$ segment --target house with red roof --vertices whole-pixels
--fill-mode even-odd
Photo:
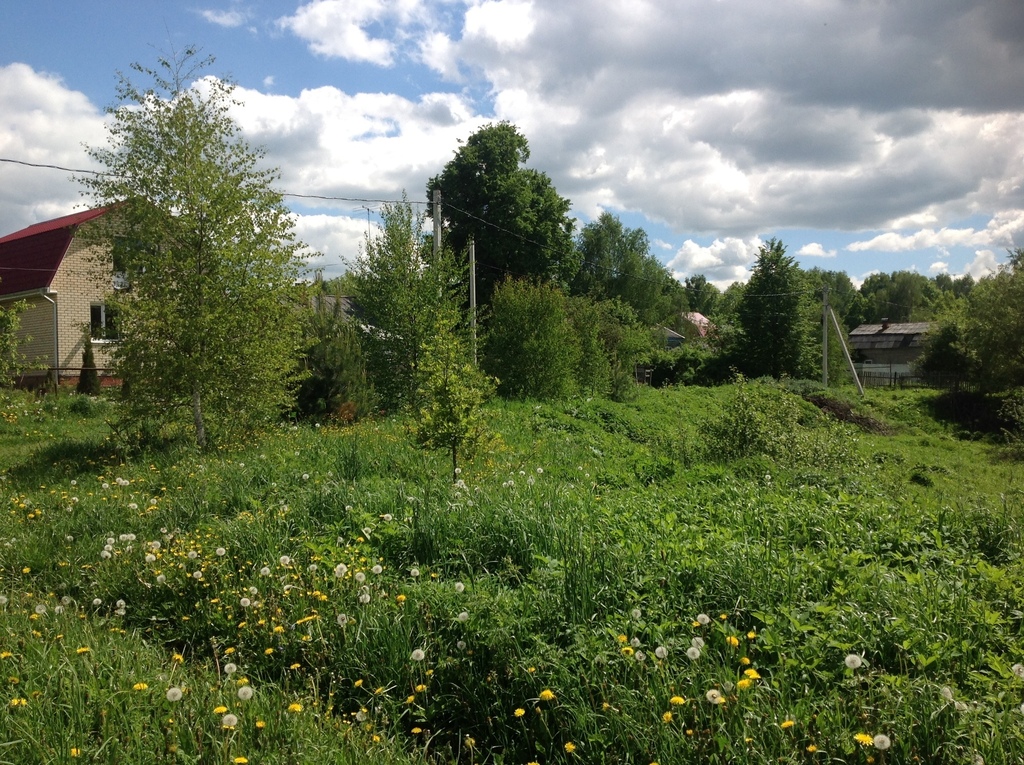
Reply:
[[[79,376],[86,339],[91,338],[97,367],[104,368],[110,365],[109,349],[116,340],[116,327],[105,301],[117,286],[111,262],[103,247],[85,235],[108,210],[101,208],[77,213],[34,225],[0,238],[0,305],[8,305],[23,299],[29,308],[21,314],[20,336],[24,341],[20,348],[29,365],[20,376],[23,385],[66,382]]]

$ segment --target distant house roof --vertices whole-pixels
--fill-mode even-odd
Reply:
[[[108,208],[98,208],[39,223],[0,238],[0,296],[46,288],[50,286],[72,240],[77,227],[104,214]]]
[[[931,322],[892,323],[886,322],[879,324],[862,324],[849,333],[849,342],[852,347],[863,352],[875,350],[881,350],[901,348],[916,348],[921,346],[924,335],[930,330]]]
[[[700,337],[706,337],[715,329],[715,325],[705,316],[698,312],[683,312],[683,318],[695,327]]]

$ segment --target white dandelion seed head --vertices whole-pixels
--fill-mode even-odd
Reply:
[[[425,652],[421,649],[414,649],[412,652],[410,657],[412,661],[419,662],[425,660]]]
[[[116,601],[116,606],[120,608],[122,608],[126,607],[126,603],[127,602],[122,599],[120,599]]]
[[[334,576],[338,578],[343,578],[347,574],[348,568],[344,563],[339,563],[334,569]]]
[[[102,600],[99,598],[95,598],[92,602],[93,607],[98,607],[102,604]]]
[[[156,561],[156,557],[155,555],[151,553],[147,553],[145,557],[145,561],[148,563],[152,563]]]
[[[361,529],[362,536],[363,535],[366,539],[370,539],[371,535],[371,529],[367,527],[365,527]]]
[[[1024,664],[1016,663],[1011,668],[1012,673],[1018,678],[1024,679]]]
[[[260,575],[265,576],[269,576],[271,572],[270,568],[265,566],[260,569]]]
[[[359,602],[364,605],[369,603],[371,599],[370,593],[363,593],[359,595]]]
[[[720,691],[716,689],[712,689],[706,692],[706,697],[707,701],[713,704],[720,704],[724,703],[724,699]]]
[[[639,620],[642,615],[641,609],[636,608],[631,611],[631,617],[635,620]]]
[[[691,641],[691,645],[700,649],[701,649],[705,646],[705,642],[702,638],[698,637],[694,637]]]
[[[700,625],[706,626],[711,622],[711,618],[705,613],[701,613],[697,615],[696,620]]]
[[[961,713],[968,712],[970,708],[968,704],[962,701],[954,701],[954,707],[956,711]],[[1024,712],[1024,705],[1022,705],[1022,712]]]
[[[242,597],[239,602],[242,608],[247,608],[251,606],[251,600],[247,597]]]
[[[984,758],[980,754],[976,753],[973,758],[972,765],[985,765]]]
[[[542,467],[537,467],[536,470],[537,474],[543,474],[544,470]]]
[[[688,658],[692,660],[696,660],[700,658],[701,652],[699,648],[695,646],[691,646],[686,650],[686,654]]]
[[[375,565],[371,568],[371,572],[375,575],[378,575],[382,573],[383,570],[381,565]]]
[[[230,713],[223,716],[222,721],[222,727],[227,728],[232,728],[238,725],[238,719],[236,715]]]
[[[308,473],[304,473],[303,475],[302,473],[302,480],[307,481],[308,481],[310,477]]]
[[[663,660],[667,658],[668,652],[667,648],[664,646],[658,646],[655,650],[655,655],[659,660]]]
[[[0,607],[5,607],[8,603],[8,599],[6,596],[0,595]]]
[[[463,611],[458,614],[457,619],[460,622],[464,622],[468,621],[469,617],[469,613],[467,611]]]
[[[879,733],[873,737],[873,744],[876,749],[882,751],[888,750],[891,745],[891,740],[887,735]]]
[[[420,575],[420,570],[417,568],[412,568],[410,571],[410,576],[414,578],[419,577]]]
[[[159,540],[149,541],[148,546],[154,551],[158,551],[162,546]]]
[[[940,690],[940,694],[945,700],[950,701],[954,700],[954,695],[952,689],[948,686],[943,686]]]
[[[188,554],[188,558],[191,560],[195,560],[199,557],[198,552],[194,550],[190,550]]]
[[[126,609],[122,608],[119,608],[115,610],[115,614],[118,616],[124,616],[126,613]]]
[[[248,685],[244,685],[239,688],[237,692],[238,698],[242,701],[247,701],[251,700],[254,694],[254,689]]]
[[[72,479],[70,482],[70,485],[73,486],[77,486],[77,480]]]
[[[386,513],[381,516],[381,518],[386,522],[391,522],[393,519],[393,515],[390,513]]]
[[[101,485],[102,490],[106,490],[110,488],[110,484],[104,481]]]
[[[228,675],[234,674],[237,670],[237,666],[233,663],[226,663],[223,668],[224,673]]]
[[[344,627],[348,624],[349,618],[345,613],[341,613],[337,615],[336,620],[339,626]]]
[[[40,603],[35,606],[34,611],[36,614],[41,615],[45,614],[47,611],[47,607],[44,603]]]
[[[222,557],[226,555],[226,549],[222,547],[218,547],[215,552],[218,557]]]
[[[159,574],[156,579],[158,583],[163,584],[166,580],[166,576],[162,574]]]
[[[358,572],[354,575],[354,579],[359,583],[363,583],[366,579],[366,576],[364,572]]]
[[[258,588],[252,585],[249,589],[249,593],[254,596],[258,594],[259,592]]]
[[[112,554],[109,550],[104,549],[100,553],[100,557],[105,560],[111,558]]]
[[[465,650],[467,645],[465,641],[463,640],[459,640],[456,644],[457,649],[461,651]]]
[[[106,540],[106,545],[111,546],[116,542],[115,538],[113,537],[108,537]]]
[[[456,582],[454,586],[456,593],[463,593],[465,589],[464,583],[460,582]]]
[[[181,689],[177,687],[170,687],[166,692],[165,696],[168,701],[173,703],[179,701],[182,697],[183,694]]]
[[[365,722],[367,718],[366,711],[362,709],[355,714],[355,719],[359,722]]]
[[[282,555],[279,559],[279,565],[286,567],[291,564],[291,558],[286,555]]]
[[[201,580],[203,575],[201,570],[197,570],[192,573],[192,577],[197,580]]]
[[[635,637],[630,640],[630,645],[635,649],[640,647],[641,646],[641,642],[639,638]]]
[[[307,568],[308,573],[315,573],[318,569],[318,565],[314,563],[310,564]]]
[[[635,660],[639,662],[644,662],[647,658],[645,653],[642,651],[637,651],[634,656]]]
[[[863,665],[863,660],[860,655],[851,653],[846,656],[844,660],[845,666],[851,670],[855,670],[859,668]]]

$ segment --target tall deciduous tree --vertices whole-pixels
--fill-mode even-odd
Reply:
[[[687,302],[683,287],[651,253],[647,233],[641,228],[631,229],[623,225],[619,218],[605,211],[598,219],[584,226],[576,242],[580,255],[580,267],[572,283],[572,289],[575,294],[586,295],[598,300],[616,298],[632,307],[643,323],[649,326],[666,323],[675,326]]]
[[[298,341],[298,314],[292,298],[301,265],[291,215],[272,186],[277,171],[262,169],[263,152],[247,145],[231,115],[233,84],[211,77],[192,82],[213,59],[200,60],[192,47],[182,54],[160,60],[156,69],[133,65],[133,70],[151,82],[145,89],[122,74],[118,88],[119,103],[111,108],[107,147],[90,149],[90,155],[106,169],[106,174],[81,179],[98,204],[117,206],[103,232],[131,286],[111,299],[119,312],[121,339],[114,353],[115,366],[127,384],[125,414],[130,423],[190,421],[196,445],[206,446],[209,434],[238,435],[275,416],[289,402]]]
[[[11,305],[0,305],[0,386],[9,384],[22,360],[18,350],[19,346],[18,330],[20,326],[20,314],[28,305],[23,301],[19,301]]]
[[[440,174],[430,179],[427,186],[428,200],[438,188],[442,196],[442,216],[446,241],[457,255],[465,252],[471,239],[476,241],[477,281],[478,298],[481,304],[489,303],[495,286],[508,275],[514,278],[530,277],[565,283],[574,276],[578,267],[578,258],[572,240],[573,223],[568,216],[570,202],[559,195],[546,174],[524,166],[530,155],[527,139],[510,122],[487,125],[475,133],[461,146]]]
[[[363,335],[364,358],[372,382],[384,408],[392,411],[419,406],[419,397],[421,356],[425,342],[435,334],[442,316],[456,305],[454,296],[459,274],[447,249],[442,249],[435,261],[425,240],[421,218],[408,202],[383,205],[381,228],[368,236],[353,273],[358,305],[362,309],[365,328]]]
[[[743,333],[739,362],[743,371],[751,377],[767,375],[778,378],[783,376],[808,377],[813,373],[813,362],[808,350],[813,343],[806,304],[810,297],[800,269],[793,259],[785,254],[786,249],[782,242],[772,238],[762,245],[752,274],[739,304],[737,314]]]
[[[971,360],[979,380],[988,389],[999,390],[1024,386],[1024,248],[1018,248],[1010,252],[1009,263],[1001,267],[997,273],[979,280],[968,295],[968,308],[962,324],[962,349]]]

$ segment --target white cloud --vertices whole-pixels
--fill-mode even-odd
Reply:
[[[995,214],[981,231],[970,228],[942,228],[938,230],[927,228],[906,234],[890,231],[867,240],[856,241],[848,245],[846,249],[853,251],[907,252],[933,248],[943,251],[951,247],[979,247],[990,246],[1010,248],[1024,238],[1024,210],[1004,210]]]
[[[990,250],[980,250],[975,253],[975,257],[970,263],[965,266],[965,273],[969,274],[976,280],[996,272],[999,266],[997,259],[994,252]]]
[[[465,15],[463,35],[465,40],[483,39],[494,44],[500,52],[507,53],[523,48],[526,42],[533,32],[536,25],[533,3],[528,1],[514,0],[487,0],[468,9]]]
[[[814,242],[804,245],[797,253],[798,255],[810,257],[835,258],[837,254],[837,250],[833,249],[826,251],[820,243]]]
[[[931,264],[929,268],[929,273],[935,274],[944,273],[948,273],[949,269],[948,262],[938,261]]]
[[[366,29],[380,23],[393,20],[396,11],[400,9],[401,3],[373,0],[313,0],[298,8],[294,15],[279,19],[278,24],[306,41],[314,53],[327,57],[335,57],[387,66],[392,65],[395,48],[392,40],[372,36]]]
[[[275,81],[275,77],[271,75],[265,76],[262,82],[264,87],[269,89],[273,86]]]
[[[716,239],[706,247],[689,240],[684,243],[666,266],[680,280],[692,274],[703,274],[711,282],[723,289],[736,281],[746,282],[750,275],[749,267],[755,262],[762,241],[758,238],[747,240],[735,238]]]
[[[48,74],[36,72],[26,65],[16,63],[0,67],[0,149],[0,156],[32,163],[87,169],[96,167],[82,147],[82,143],[97,146],[105,144],[104,116],[82,93],[68,89],[60,79]],[[79,186],[71,181],[69,172],[57,170],[32,168],[0,162],[0,237],[40,221],[68,214],[82,204]]]
[[[199,10],[200,15],[207,21],[216,25],[228,28],[235,28],[244,25],[248,20],[249,16],[247,12],[236,8],[226,11],[209,9],[209,10]]]
[[[350,269],[354,264],[364,243],[368,225],[366,218],[343,215],[310,214],[296,216],[296,232],[301,240],[307,243],[318,255],[308,258],[308,266],[310,270],[323,269],[324,277],[328,279],[339,275]]]

